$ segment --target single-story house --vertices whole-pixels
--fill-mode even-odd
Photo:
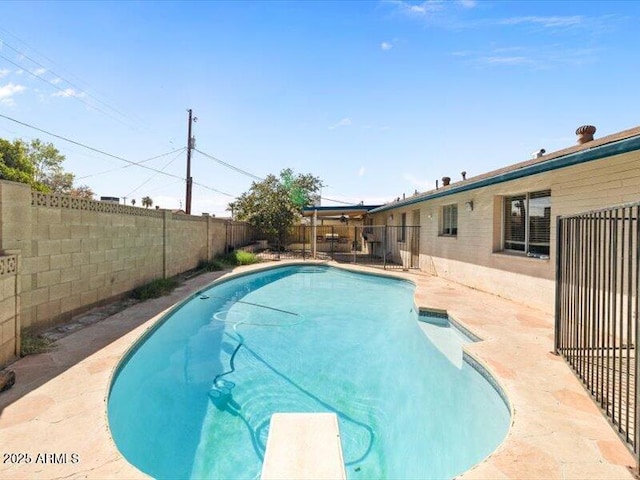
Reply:
[[[622,204],[640,201],[640,126],[598,139],[592,139],[596,127],[584,126],[577,130],[578,144],[552,153],[538,152],[532,159],[473,177],[451,182],[446,176],[441,187],[391,202],[368,212],[366,222],[373,225],[420,226],[419,233],[419,267],[422,271],[552,312],[554,308],[556,217]],[[410,236],[400,235],[409,250]]]

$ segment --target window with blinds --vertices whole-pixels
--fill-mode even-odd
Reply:
[[[452,236],[457,236],[457,204],[450,205],[446,205],[442,207],[442,226],[441,235]]]
[[[505,197],[504,202],[504,249],[523,252],[530,256],[548,256],[550,251],[550,237],[551,203],[550,190]]]

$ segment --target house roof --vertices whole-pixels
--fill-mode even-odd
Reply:
[[[465,180],[453,183],[447,186],[421,193],[405,199],[388,203],[370,211],[371,214],[413,204],[430,199],[442,197],[482,187],[568,166],[640,149],[640,127],[636,127],[581,144],[578,144],[570,147],[546,154],[538,158],[531,159],[469,178]]]

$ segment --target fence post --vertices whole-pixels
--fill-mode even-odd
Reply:
[[[640,339],[640,327],[639,323],[640,319],[639,307],[640,283],[640,204],[635,207],[635,226],[636,234],[635,238],[636,242],[635,249],[636,258],[635,269],[635,301],[635,310],[636,318],[634,319],[635,327],[635,369],[634,376],[635,380],[634,391],[634,416],[635,420],[634,429],[634,451],[636,455],[636,475],[640,470],[640,447],[639,443],[640,435],[640,428],[638,428],[638,422],[637,418],[640,411],[640,382],[637,377],[640,373],[640,357],[639,353]],[[630,212],[630,217],[633,217],[633,212]]]
[[[388,226],[384,225],[383,242],[383,248],[382,252],[383,258],[383,268],[386,269],[386,260],[387,254],[386,256],[387,248],[387,242]]]
[[[330,257],[333,261],[334,259],[334,242],[335,236],[334,238],[335,231],[335,227],[333,226],[331,226],[331,231],[330,250]]]
[[[357,226],[353,226],[354,231],[353,238],[352,246],[353,250],[353,263],[356,264],[356,253],[358,242],[358,228]]]
[[[225,254],[228,254],[229,253],[228,249],[229,243],[229,221],[225,222],[225,243],[224,250]]]
[[[563,240],[562,227],[563,223],[561,217],[557,215],[556,220],[556,260],[555,264],[556,268],[555,302],[554,349],[554,354],[558,355],[559,346],[561,331],[561,309],[562,287],[563,278],[562,271]]]

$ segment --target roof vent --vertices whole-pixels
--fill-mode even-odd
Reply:
[[[541,148],[541,149],[537,151],[532,153],[532,155],[534,159],[542,157],[546,152],[547,151],[543,148]]]
[[[577,144],[583,144],[591,141],[595,138],[593,136],[596,131],[596,127],[591,125],[583,125],[576,130],[576,135],[578,135]]]
[[[442,182],[443,186],[447,186],[449,185],[451,180],[450,177],[444,176],[446,177],[442,177]]]

